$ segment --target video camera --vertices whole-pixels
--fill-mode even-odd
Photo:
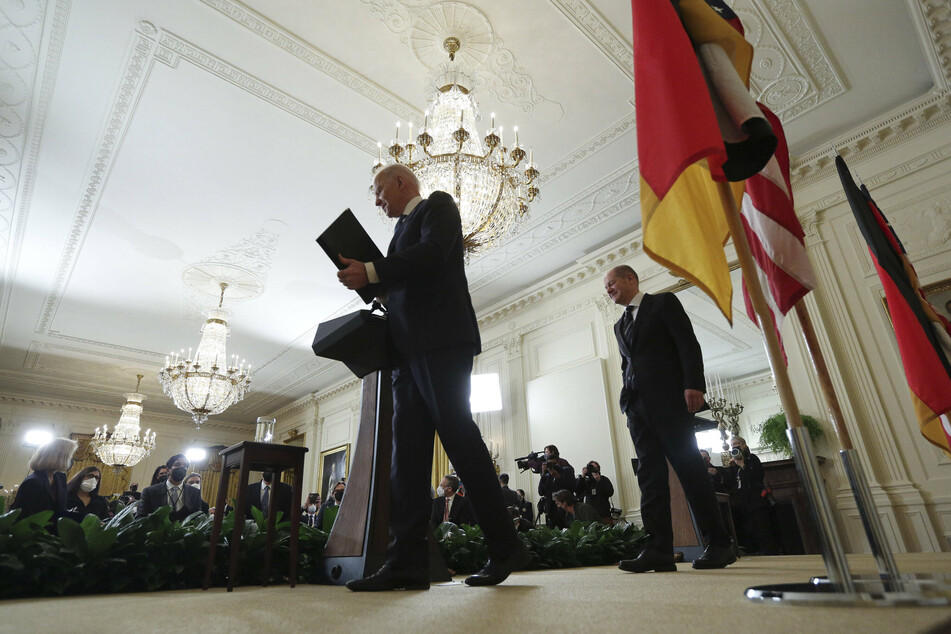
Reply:
[[[533,452],[521,458],[517,458],[516,461],[517,467],[523,472],[530,469],[534,474],[540,474],[544,465],[549,461],[544,451]]]

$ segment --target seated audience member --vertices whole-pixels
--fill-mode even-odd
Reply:
[[[300,524],[318,528],[317,517],[318,511],[320,507],[320,497],[319,493],[312,493],[308,495],[306,505],[302,508]]]
[[[336,483],[333,488],[330,499],[320,507],[320,510],[316,519],[317,527],[325,531],[329,532],[332,528],[345,492],[346,484],[341,480]]]
[[[525,491],[521,489],[517,489],[516,492],[519,498],[517,506],[522,517],[532,526],[535,524],[532,503],[525,498]]]
[[[577,479],[575,490],[576,498],[593,507],[600,517],[603,523],[612,523],[610,498],[614,493],[613,485],[607,476],[602,475],[599,463],[591,460],[582,470],[581,474]]]
[[[538,487],[540,513],[544,512],[546,516],[546,524],[551,527],[564,525],[564,514],[553,501],[553,494],[562,489],[573,490],[576,484],[575,472],[572,466],[566,460],[561,458],[558,448],[553,445],[549,445],[544,448],[546,460],[542,468],[541,476]]]
[[[709,452],[701,449],[700,454],[704,461],[704,465],[716,492],[729,493],[730,491],[729,473],[727,469],[723,467],[719,467],[713,464]]]
[[[501,473],[499,476],[499,481],[501,486],[504,503],[508,507],[513,506],[517,507],[519,502],[519,498],[517,493],[509,488],[509,475],[505,473]]]
[[[149,486],[153,486],[166,481],[169,474],[169,468],[165,465],[160,465],[154,470],[152,478]]]
[[[185,485],[192,487],[199,491],[200,496],[201,494],[201,474],[194,472],[185,477]],[[201,506],[201,511],[207,514],[210,512],[209,504],[202,499]]]
[[[507,509],[512,519],[516,529],[519,532],[528,532],[533,526],[526,520],[521,515],[518,508],[514,506],[509,506]]]
[[[67,485],[67,509],[82,516],[91,514],[95,515],[101,520],[107,520],[111,515],[107,500],[99,494],[101,482],[101,473],[98,467],[91,466],[83,469],[72,478]]]
[[[141,499],[141,492],[137,490],[139,486],[137,482],[133,482],[135,483],[131,483],[128,490],[123,492],[121,497],[124,503],[127,504]]]
[[[20,509],[22,518],[47,510],[55,511],[51,523],[58,518],[67,515],[66,471],[71,467],[77,446],[76,441],[64,438],[57,438],[44,445],[37,448],[30,461],[29,467],[32,472],[21,484],[9,510]]]
[[[440,524],[447,521],[459,525],[464,524],[475,525],[476,521],[471,511],[468,500],[458,493],[460,486],[459,479],[453,475],[447,475],[442,480],[437,490],[437,497],[433,502],[431,517],[431,523],[434,528]]]
[[[188,472],[189,460],[182,454],[176,454],[168,459],[166,465],[169,470],[167,480],[146,488],[142,493],[138,515],[147,516],[165,505],[170,507],[169,519],[173,521],[181,521],[193,513],[202,511],[202,502],[200,492],[193,487],[183,485]]]
[[[583,502],[577,501],[573,493],[568,490],[563,489],[558,491],[553,495],[553,499],[558,508],[562,510],[564,514],[564,523],[561,527],[568,528],[576,520],[580,521],[585,524],[589,524],[593,522],[601,522],[601,519],[597,511],[590,505]]]
[[[730,468],[733,479],[740,512],[735,514],[739,539],[746,542],[745,547],[752,554],[775,555],[780,551],[774,532],[771,516],[771,508],[768,496],[769,492],[764,483],[764,473],[761,461],[751,451],[743,438],[736,436],[731,441],[733,449]]]
[[[253,519],[251,508],[255,507],[261,510],[266,519],[270,506],[274,506],[275,517],[278,512],[282,513],[283,520],[289,520],[291,511],[291,499],[294,491],[291,486],[276,480],[274,471],[263,471],[262,480],[249,485],[247,493],[246,518]]]

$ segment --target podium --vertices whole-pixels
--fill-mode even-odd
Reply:
[[[389,536],[388,524],[390,501],[389,481],[392,450],[392,426],[393,406],[391,368],[396,364],[396,354],[388,335],[386,318],[364,310],[319,324],[312,347],[317,356],[341,361],[358,377],[363,379],[359,426],[345,494],[324,550],[322,566],[318,566],[317,582],[341,586],[351,579],[363,578],[377,571],[385,562]],[[429,559],[432,582],[440,582],[452,580],[430,529],[429,540]]]

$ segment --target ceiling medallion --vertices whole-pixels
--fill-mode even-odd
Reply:
[[[400,138],[400,123],[396,124],[396,137],[388,148],[389,162],[385,164],[381,144],[379,157],[372,169],[374,175],[387,164],[401,163],[413,170],[419,179],[423,196],[440,189],[453,196],[460,210],[466,255],[470,256],[497,245],[501,240],[526,213],[539,192],[535,182],[540,173],[534,164],[531,149],[527,154],[519,140],[518,127],[513,128],[514,144],[510,150],[504,144],[503,129],[495,127],[495,115],[491,115],[490,128],[483,140],[479,141],[476,122],[480,117],[478,107],[471,90],[472,80],[454,63],[461,46],[459,38],[447,37],[443,44],[450,58],[430,102],[420,134],[413,140],[413,124],[409,123],[409,132],[405,143]],[[520,173],[519,168],[527,155],[528,161]]]

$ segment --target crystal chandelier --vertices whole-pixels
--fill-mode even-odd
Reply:
[[[387,150],[393,161],[407,166],[417,175],[424,196],[438,189],[450,193],[459,206],[466,253],[470,255],[496,245],[523,215],[540,191],[534,184],[539,174],[530,151],[524,171],[519,173],[518,168],[527,155],[519,141],[517,127],[513,129],[515,142],[511,150],[505,147],[502,128],[496,128],[494,113],[487,134],[480,142],[476,128],[479,111],[470,89],[465,85],[471,82],[464,74],[450,66],[437,82],[438,87],[427,111],[422,130],[414,142],[411,122],[406,143],[400,141],[400,124],[397,122],[397,135]],[[449,37],[443,42],[452,62],[461,45],[457,38]],[[373,168],[374,176],[384,165],[381,143],[380,154]]]
[[[146,397],[138,391],[143,375],[139,374],[135,392],[125,394],[126,402],[121,408],[120,418],[112,433],[108,433],[107,425],[96,429],[90,445],[103,463],[114,467],[118,473],[124,467],[132,467],[150,454],[154,446],[156,434],[148,429],[140,439],[140,416],[143,410],[142,403]]]
[[[190,347],[186,356],[184,350],[166,357],[165,367],[158,374],[165,394],[172,398],[178,408],[191,414],[197,429],[211,415],[219,414],[235,403],[240,402],[250,390],[250,364],[246,369],[242,360],[239,366],[237,355],[233,355],[229,362],[226,352],[225,343],[230,333],[227,320],[231,314],[222,308],[224,294],[228,284],[220,282],[221,294],[218,307],[210,309],[207,314],[207,319],[201,330],[202,336],[194,358]]]

